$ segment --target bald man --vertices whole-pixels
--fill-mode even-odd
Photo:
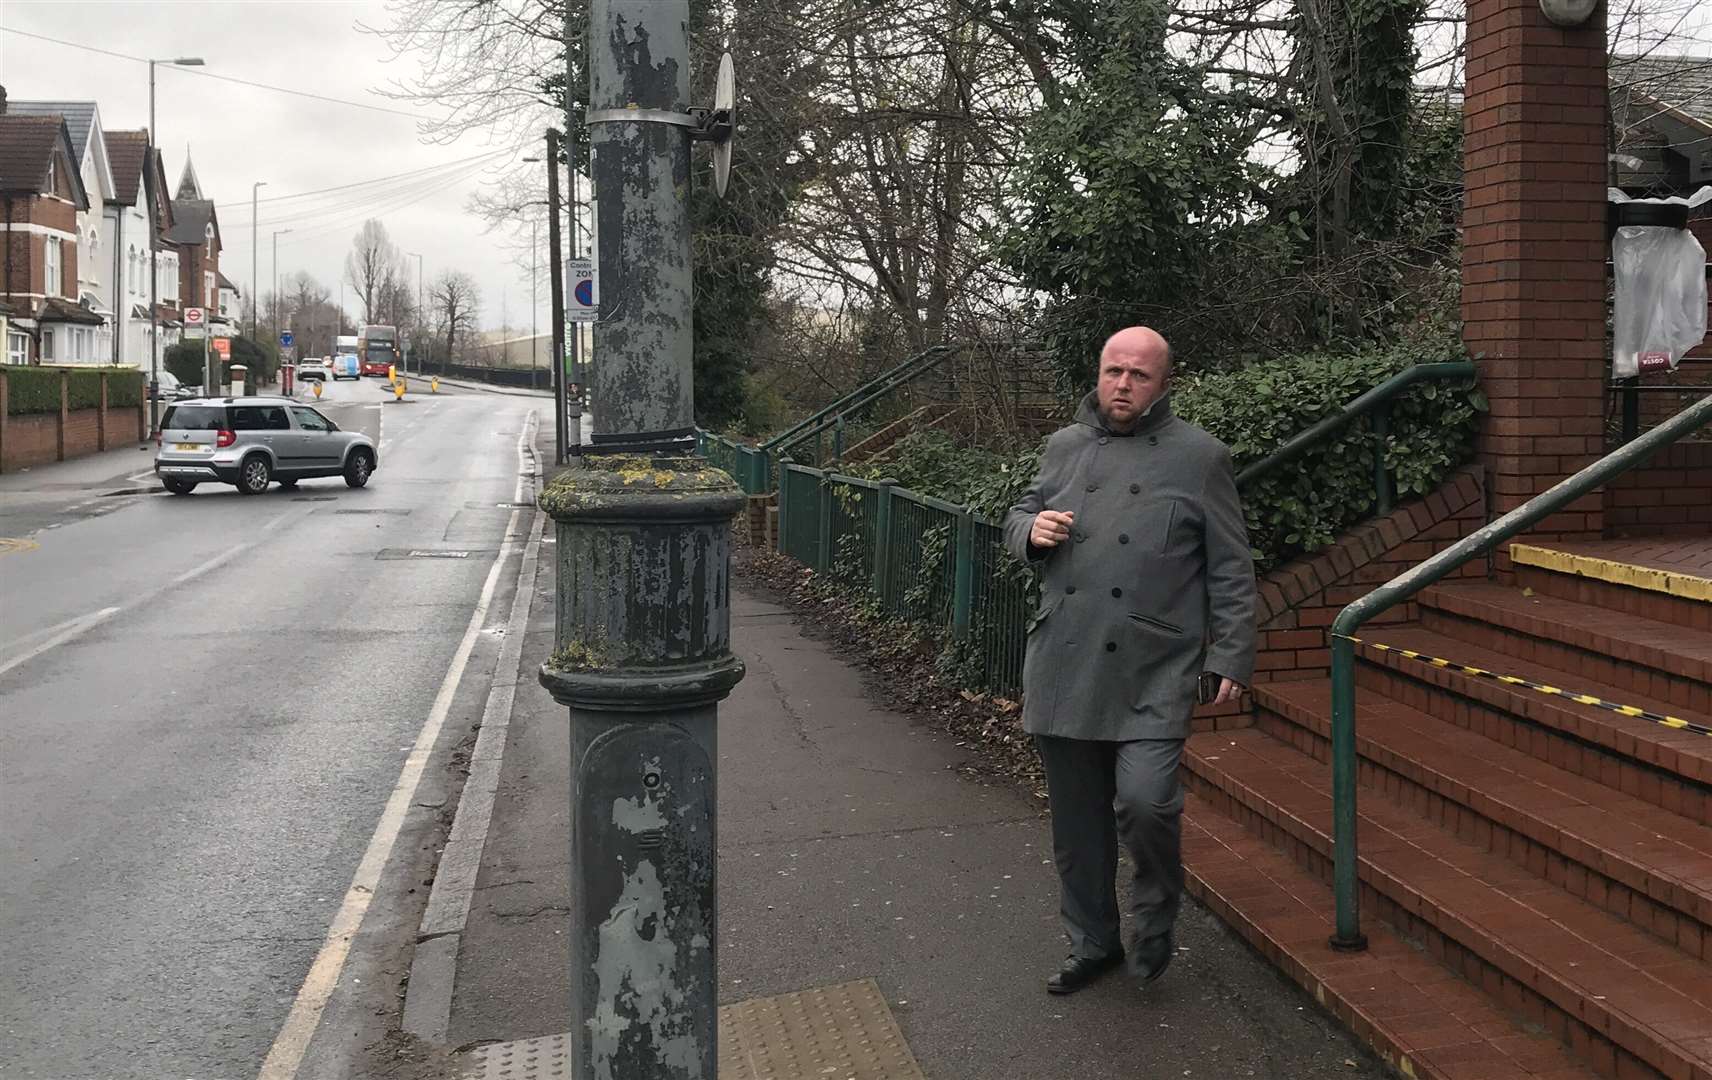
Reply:
[[[1047,775],[1064,928],[1071,952],[1046,986],[1054,994],[1071,994],[1124,961],[1115,883],[1119,839],[1132,855],[1130,970],[1144,985],[1163,975],[1175,951],[1173,930],[1182,892],[1180,822],[1183,800],[1177,770],[1197,698],[1226,702],[1238,698],[1254,667],[1256,584],[1228,447],[1170,412],[1170,346],[1159,333],[1139,325],[1116,332],[1102,349],[1096,389],[1083,400],[1074,423],[1050,436],[1034,484],[1005,517],[1005,540],[1012,553],[1040,569],[1042,601],[1029,626],[1024,673],[1024,726],[1035,738]]]

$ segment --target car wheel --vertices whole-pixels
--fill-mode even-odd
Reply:
[[[240,469],[237,486],[241,494],[254,495],[265,492],[271,480],[271,468],[265,456],[258,453],[244,459]]]
[[[165,490],[176,495],[190,495],[197,486],[196,482],[173,479],[166,479],[161,482]]]
[[[351,454],[345,466],[343,475],[348,487],[355,489],[364,487],[372,474],[373,462],[371,455],[367,451],[359,450]]]

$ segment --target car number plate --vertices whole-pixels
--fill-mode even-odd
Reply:
[[[203,449],[202,444],[194,443],[187,443],[181,442],[175,444],[175,449],[182,451],[198,451]]]

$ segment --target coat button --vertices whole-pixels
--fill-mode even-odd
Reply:
[[[1158,440],[1156,436],[1149,436],[1149,440],[1148,438],[1149,445],[1156,446],[1158,445]]]
[[[1085,541],[1087,537],[1085,533],[1078,532],[1074,538],[1076,543],[1080,543]]]
[[[1106,642],[1105,648],[1107,652],[1115,652],[1117,648],[1116,642]]]
[[[1094,492],[1098,490],[1098,485],[1091,483],[1086,486],[1086,491],[1090,493]]]
[[[1139,484],[1135,483],[1132,483],[1129,489],[1131,494],[1139,494],[1141,489]]]
[[[1121,598],[1122,594],[1121,588],[1114,587],[1111,591],[1112,598]]]
[[[1118,538],[1120,544],[1127,544],[1129,541],[1129,537],[1125,534],[1120,534]]]
[[[1066,587],[1065,592],[1068,595],[1072,595],[1076,592],[1076,588],[1074,585],[1070,585]]]
[[[1102,446],[1107,445],[1110,440],[1106,437],[1100,437],[1098,440],[1098,444]]]

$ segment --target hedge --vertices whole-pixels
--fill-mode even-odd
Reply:
[[[61,408],[60,389],[62,373],[67,373],[67,409],[74,410],[99,407],[101,398],[100,384],[103,373],[108,377],[108,408],[135,407],[143,400],[145,375],[136,369],[118,368],[29,365],[6,367],[8,415],[57,414]]]
[[[1172,395],[1173,411],[1224,441],[1231,449],[1236,470],[1263,458],[1292,436],[1414,363],[1466,359],[1459,345],[1432,342],[1370,348],[1355,353],[1290,355],[1226,372],[1209,373],[1180,380]],[[1372,431],[1369,420],[1359,419],[1285,468],[1244,487],[1242,493],[1251,544],[1261,570],[1329,544],[1339,533],[1373,514]],[[944,434],[929,430],[906,437],[880,457],[847,470],[867,478],[894,477],[906,488],[972,506],[985,515],[999,519],[1026,489],[1037,471],[1040,445],[1009,456],[958,448]],[[1431,492],[1449,472],[1471,458],[1478,416],[1487,405],[1473,378],[1450,383],[1418,383],[1393,403],[1386,453],[1400,500]]]

